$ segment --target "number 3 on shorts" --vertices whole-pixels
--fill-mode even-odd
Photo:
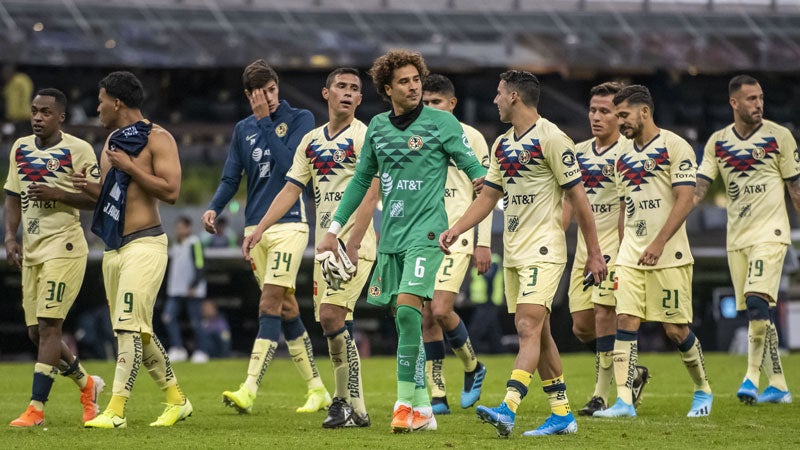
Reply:
[[[425,268],[422,264],[426,261],[426,258],[422,257],[418,257],[416,260],[414,270],[414,276],[417,278],[424,278]]]

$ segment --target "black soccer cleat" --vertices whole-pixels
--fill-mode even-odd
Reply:
[[[647,383],[649,379],[649,371],[645,366],[641,366],[637,365],[635,368],[637,372],[636,376],[633,381],[632,386],[632,399],[634,407],[638,407],[640,405],[642,392],[644,387]]]
[[[353,411],[352,407],[343,399],[339,397],[335,397],[333,400],[331,405],[328,410],[328,414],[322,423],[323,428],[340,428],[345,426],[352,419]]]
[[[601,411],[606,409],[607,407],[603,398],[598,396],[593,396],[582,409],[578,411],[578,414],[582,416],[592,416],[595,411]]]
[[[343,427],[369,427],[371,424],[370,419],[368,414],[366,412],[363,416],[352,410],[350,417]]]

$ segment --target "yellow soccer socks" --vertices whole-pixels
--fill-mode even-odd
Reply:
[[[622,330],[618,329],[615,341],[613,356],[614,376],[617,386],[617,396],[624,402],[629,405],[633,405],[632,394],[632,387],[636,372],[636,366],[638,359],[638,332]]]
[[[299,316],[282,322],[282,329],[287,342],[290,355],[298,371],[306,382],[309,390],[324,388],[319,372],[315,363],[311,341]]]
[[[542,380],[542,386],[543,390],[547,395],[552,412],[556,415],[561,416],[565,416],[570,413],[570,408],[568,398],[566,392],[566,385],[562,374],[554,379]]]
[[[514,369],[511,374],[510,378],[507,382],[507,390],[504,401],[510,410],[515,413],[522,400],[527,394],[529,385],[532,379],[532,374],[526,371],[519,369]]]

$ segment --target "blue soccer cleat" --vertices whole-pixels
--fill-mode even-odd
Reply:
[[[687,417],[705,417],[709,415],[711,410],[713,399],[713,395],[710,393],[706,393],[703,391],[699,390],[694,393],[692,405]]]
[[[474,405],[479,400],[481,393],[483,380],[484,380],[486,372],[486,367],[482,363],[478,362],[474,371],[465,373],[464,380],[464,387],[462,391],[460,403],[462,408],[468,408]]]
[[[595,411],[592,417],[603,417],[607,418],[626,417],[636,417],[636,410],[633,404],[628,404],[618,397],[615,402],[614,405],[604,410]]]
[[[505,402],[502,402],[498,407],[490,408],[483,406],[478,406],[476,409],[476,413],[483,423],[489,423],[495,427],[499,438],[507,438],[511,433],[513,431],[515,419],[515,413],[509,409]]]
[[[758,399],[758,390],[755,384],[747,378],[745,378],[740,387],[737,393],[737,396],[742,403],[749,405],[756,403]]]
[[[543,436],[554,435],[573,434],[577,432],[578,428],[577,422],[571,412],[564,416],[560,416],[552,413],[545,422],[540,426],[537,429],[524,432],[522,436]]]
[[[446,397],[432,397],[431,402],[432,410],[434,415],[447,415],[451,413],[448,402]]]
[[[787,404],[792,403],[792,394],[788,391],[783,391],[773,386],[768,386],[761,395],[759,395],[757,399],[758,403],[779,403]]]

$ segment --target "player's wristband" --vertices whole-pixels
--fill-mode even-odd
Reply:
[[[339,236],[337,235],[341,232],[342,226],[342,225],[335,221],[333,221],[330,226],[328,230],[328,232],[333,233],[333,234]]]

